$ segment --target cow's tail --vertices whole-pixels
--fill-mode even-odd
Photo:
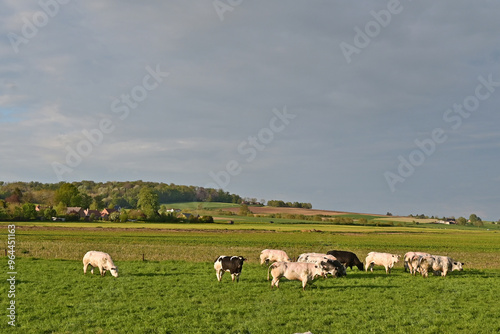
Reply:
[[[275,268],[278,263],[279,262],[275,262],[271,264],[268,269],[267,275],[267,279],[269,282],[270,276],[270,271],[274,268]],[[286,262],[285,265],[286,267]]]
[[[274,269],[274,264],[277,262],[272,263],[268,268],[267,275],[267,281],[269,281],[270,276],[270,272],[273,267]]]

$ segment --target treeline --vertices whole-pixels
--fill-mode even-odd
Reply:
[[[34,215],[32,204],[51,209],[47,216],[54,214],[61,215],[66,213],[66,207],[81,207],[85,209],[100,210],[107,208],[140,209],[145,205],[141,201],[141,196],[146,197],[140,192],[146,189],[153,195],[156,203],[169,203],[198,201],[207,202],[242,203],[242,198],[238,195],[229,193],[221,189],[217,189],[152,182],[140,181],[112,182],[103,182],[85,181],[66,183],[17,182],[9,183],[0,181],[0,219],[6,220],[11,219],[32,219]]]
[[[312,205],[311,203],[289,202],[285,202],[281,200],[269,200],[267,203],[268,206],[277,207],[284,207],[297,208],[312,209]]]

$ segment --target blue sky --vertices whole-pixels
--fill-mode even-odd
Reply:
[[[50,0],[30,3],[11,0],[1,2],[0,81],[1,180],[51,182],[89,180],[102,181],[143,180],[201,186],[215,186],[246,197],[313,203],[313,208],[373,213],[414,214],[466,217],[473,213],[487,220],[500,220],[499,167],[500,44],[498,40],[500,4],[492,1],[359,1],[354,4],[343,1],[304,2],[300,1],[210,1],[198,2],[76,1]]]

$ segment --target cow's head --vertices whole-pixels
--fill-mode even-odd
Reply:
[[[315,264],[314,266],[314,270],[313,277],[320,276],[324,278],[326,278],[327,272],[324,268],[322,264]]]
[[[110,267],[110,271],[112,275],[112,276],[117,277],[118,277],[118,268],[116,267],[112,267],[111,269]]]
[[[458,270],[459,271],[463,271],[463,267],[462,267],[465,263],[458,262],[454,261],[452,264],[452,271]]]

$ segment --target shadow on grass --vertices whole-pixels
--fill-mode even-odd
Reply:
[[[147,277],[153,277],[160,276],[164,277],[171,276],[183,276],[187,275],[188,276],[193,275],[191,276],[196,276],[196,274],[195,273],[181,272],[169,272],[165,273],[131,273],[126,275],[128,276]]]

